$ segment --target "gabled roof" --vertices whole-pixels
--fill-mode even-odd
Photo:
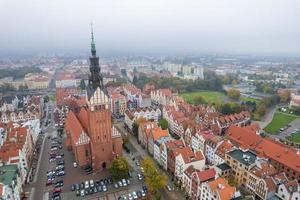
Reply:
[[[300,172],[300,155],[293,149],[289,148],[289,147],[272,140],[268,139],[263,139],[255,149],[255,150],[259,155],[264,156],[265,156],[282,164],[289,167],[294,170],[298,172]]]
[[[215,180],[208,183],[209,186],[212,191],[216,193],[220,196],[220,199],[225,200],[229,200],[233,197],[236,190],[236,188],[235,187],[231,187],[224,178],[223,178],[220,177]]]
[[[87,137],[88,137],[83,128],[80,122],[72,111],[70,111],[67,116],[66,121],[65,129],[70,133],[72,139],[75,144],[78,144],[84,141],[81,140]],[[87,140],[89,141],[89,137]],[[84,136],[81,135],[84,134]]]
[[[249,129],[244,127],[240,127],[233,125],[231,125],[228,129],[226,135],[232,142],[237,144],[240,147],[246,149],[252,149],[256,148],[258,144],[262,141],[262,138],[259,136],[253,131]]]
[[[185,163],[186,164],[202,160],[204,160],[204,157],[201,151],[193,152],[191,148],[189,147],[185,147],[181,148],[178,148],[174,150],[174,156],[176,157],[177,155],[181,155]]]
[[[215,170],[212,168],[202,171],[197,172],[197,174],[200,180],[200,182],[206,182],[206,181],[214,179],[216,174]]]

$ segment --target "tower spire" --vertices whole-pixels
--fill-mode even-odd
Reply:
[[[91,50],[92,56],[96,56],[96,48],[94,39],[93,28],[93,23],[91,23]]]

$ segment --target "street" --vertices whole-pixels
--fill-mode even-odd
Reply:
[[[124,124],[123,122],[119,122],[114,124],[120,132],[124,135],[126,135],[127,133],[128,141],[129,141],[128,146],[130,150],[130,158],[135,157],[137,161],[138,160],[142,160],[144,157],[149,156],[151,157],[146,150],[141,147],[139,143],[138,145],[137,139],[132,134],[128,133],[126,129],[124,128]],[[175,200],[185,199],[184,193],[182,191],[178,191],[174,190],[170,192],[165,188],[163,188],[160,192],[163,198],[163,199],[168,200],[177,199]],[[168,184],[173,188],[175,188],[174,185],[171,180],[172,178],[165,171],[161,170],[155,162],[154,163],[156,164],[156,168],[162,172],[167,175],[168,179]],[[140,169],[139,167],[135,165],[135,169],[140,171]]]

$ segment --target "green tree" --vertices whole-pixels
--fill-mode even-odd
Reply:
[[[149,157],[145,157],[142,161],[141,166],[142,166],[144,170],[145,182],[149,189],[149,192],[156,196],[159,194],[158,191],[160,189],[166,186],[167,182],[167,176],[157,170],[152,159]]]
[[[194,103],[195,105],[204,104],[206,103],[205,99],[200,95],[196,96],[194,99]]]
[[[240,98],[240,91],[235,89],[231,89],[227,91],[227,94],[229,98],[237,100]]]
[[[260,116],[261,116],[265,115],[267,108],[265,104],[263,103],[259,104],[259,106],[257,107],[257,111],[256,111],[259,115]]]
[[[124,178],[128,178],[128,174],[130,166],[129,165],[127,160],[123,157],[117,157],[116,160],[115,158],[109,168],[109,171],[115,181],[118,181]]]
[[[164,119],[160,119],[159,122],[159,126],[164,130],[168,129],[168,121],[167,120],[163,118]]]
[[[80,81],[80,85],[79,86],[81,90],[85,90],[86,86],[84,79],[83,79]]]

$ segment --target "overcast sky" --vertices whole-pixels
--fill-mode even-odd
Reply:
[[[85,53],[89,51],[90,35],[90,22],[93,21],[97,49],[98,53],[135,53],[139,54],[148,53],[180,53],[184,54],[191,53],[219,52],[236,53],[279,53],[300,55],[300,0],[294,0],[47,0],[0,0],[0,53],[49,52],[80,52]]]

